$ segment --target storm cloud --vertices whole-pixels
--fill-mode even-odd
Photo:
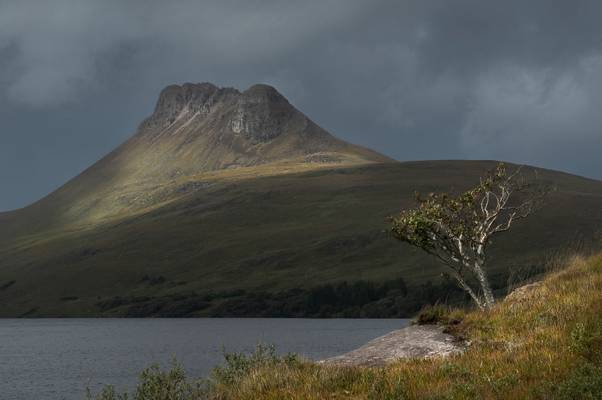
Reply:
[[[94,1],[90,0],[18,1],[0,0],[0,161],[0,210],[24,206],[60,185],[123,141],[151,110],[160,88],[172,83],[209,81],[242,89],[259,82],[272,84],[300,109],[338,137],[373,148],[399,160],[471,158],[494,158],[563,170],[602,179],[602,129],[602,23],[602,3],[597,1],[410,1],[368,0],[276,1]]]

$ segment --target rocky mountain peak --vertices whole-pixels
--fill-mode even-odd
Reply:
[[[291,123],[304,123],[306,118],[291,105],[276,89],[271,86],[262,84],[252,86],[241,94],[236,102],[236,108],[230,120],[230,127],[233,132],[244,136],[253,142],[266,142],[278,136],[287,130]]]
[[[198,119],[213,119],[220,125],[221,129],[246,138],[254,143],[268,141],[282,134],[292,120],[303,123],[306,118],[291,105],[274,87],[264,84],[255,84],[243,92],[230,88],[221,88],[211,83],[186,83],[182,85],[171,85],[162,90],[153,113],[141,126],[139,130],[149,132],[153,136],[172,126],[177,122],[184,122],[193,118]]]
[[[137,133],[114,153],[113,159],[119,158],[120,169],[129,168],[137,179],[151,180],[169,179],[178,176],[198,173],[204,171],[252,166],[283,160],[302,160],[299,162],[338,162],[344,159],[349,160],[380,161],[388,159],[379,154],[339,140],[310,120],[273,87],[265,84],[256,84],[241,92],[234,88],[224,88],[205,82],[169,86],[161,91],[153,113],[141,123]]]
[[[180,112],[185,108],[195,111],[217,103],[231,101],[236,102],[243,106],[247,106],[252,104],[257,105],[269,106],[278,105],[291,107],[286,98],[277,91],[274,87],[264,84],[256,84],[250,87],[242,93],[233,88],[221,88],[209,82],[202,83],[185,83],[181,85],[172,85],[168,86],[161,91],[154,111],[153,116],[157,118],[169,118],[172,114]]]
[[[288,100],[281,94],[272,86],[265,84],[255,84],[250,87],[242,93],[244,97],[250,98],[269,103],[276,103],[283,102],[288,103]]]
[[[196,105],[202,107],[215,93],[219,91],[219,88],[211,83],[206,82],[196,84],[190,83],[186,83],[182,85],[170,85],[163,89],[160,94],[153,113],[148,119],[143,122],[143,128],[150,128],[163,127],[172,123],[185,108]]]

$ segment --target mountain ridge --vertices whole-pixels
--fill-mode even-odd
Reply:
[[[141,199],[160,187],[171,187],[176,182],[206,173],[272,164],[285,163],[301,168],[394,161],[374,151],[338,139],[320,127],[291,104],[274,87],[264,84],[256,84],[243,91],[228,87],[224,88],[207,82],[195,84],[169,85],[160,92],[153,112],[140,123],[135,133],[123,143],[55,191],[29,206],[16,212],[30,215],[30,223],[36,225],[42,220],[53,222],[49,225],[85,224],[114,216],[122,212],[130,213],[134,209],[141,210],[155,201]],[[54,216],[41,216],[36,210],[46,213],[50,207]]]
[[[310,156],[314,153],[338,153],[342,156],[354,155],[366,161],[391,161],[391,159],[367,149],[352,145],[334,137],[315,123],[292,105],[274,87],[263,84],[256,84],[241,92],[233,88],[221,88],[209,83],[192,84],[186,83],[182,85],[170,85],[161,91],[153,114],[142,122],[132,141],[138,144],[148,141],[154,146],[165,146],[160,153],[176,155],[172,160],[180,166],[168,168],[168,174],[175,175],[261,164],[278,160]]]
[[[406,316],[424,304],[447,297],[445,284],[438,281],[441,268],[431,259],[386,235],[386,218],[403,208],[414,207],[414,192],[458,191],[472,187],[496,161],[442,161],[396,162],[378,153],[338,140],[310,120],[270,86],[256,85],[243,92],[206,83],[168,86],[160,95],[154,111],[125,143],[54,192],[26,208],[0,214],[0,316]],[[580,237],[595,240],[602,225],[602,182],[555,171],[534,168],[542,179],[558,187],[540,213],[517,225],[512,235],[500,237],[492,247],[491,277],[500,291],[514,267],[538,271],[547,255]],[[363,304],[324,304],[313,296],[340,286],[344,280],[371,294]],[[407,283],[407,291],[389,284],[401,278]]]

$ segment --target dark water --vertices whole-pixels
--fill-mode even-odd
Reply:
[[[229,351],[252,351],[258,342],[275,344],[279,353],[295,352],[312,359],[319,359],[343,353],[358,347],[371,339],[407,325],[407,320],[297,319],[28,319],[0,319],[0,399],[7,400],[83,399],[86,385],[95,390],[105,384],[112,384],[121,389],[133,387],[140,371],[152,363],[166,365],[173,356],[181,362],[190,376],[198,377],[206,375],[211,368],[222,361],[222,345]]]

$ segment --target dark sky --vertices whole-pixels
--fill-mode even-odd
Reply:
[[[244,89],[254,83],[271,83],[302,111],[338,137],[373,148],[401,160],[472,158],[493,158],[548,167],[602,179],[602,1],[511,0],[499,1],[428,0],[204,1],[161,1],[61,0],[45,1],[0,0],[0,210],[22,207],[56,188],[125,140],[143,118],[151,112],[158,93],[167,84],[204,81]]]

